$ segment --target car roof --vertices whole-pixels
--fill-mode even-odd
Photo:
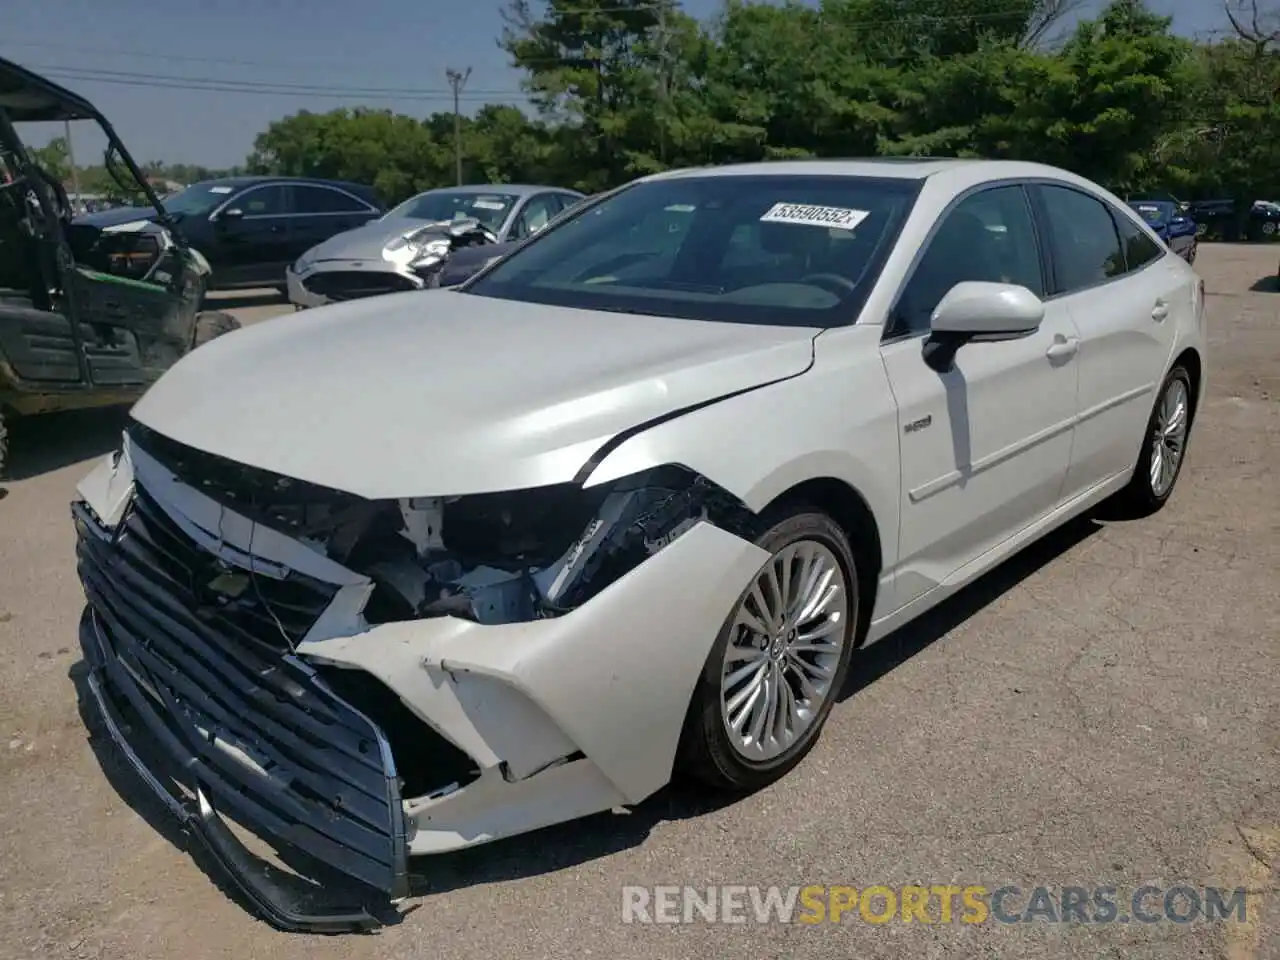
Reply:
[[[1070,183],[1085,183],[1080,177],[1063,169],[1039,163],[978,158],[892,157],[871,157],[865,158],[780,160],[668,171],[642,178],[649,181],[671,179],[740,176],[843,176],[890,179],[914,180],[953,178],[956,182],[979,183],[986,180],[1047,178]]]
[[[782,176],[854,176],[899,179],[919,179],[962,166],[968,167],[994,161],[948,158],[905,157],[873,157],[867,158],[781,160],[684,169],[655,174],[644,179],[652,180],[755,175]]]
[[[445,192],[467,194],[490,194],[499,193],[523,197],[536,193],[551,191],[581,196],[580,192],[571,188],[546,185],[516,184],[469,184],[457,186],[444,186],[419,192],[414,196],[420,196],[426,193]]]
[[[257,184],[274,183],[291,183],[325,185],[370,190],[369,186],[350,181],[321,178],[299,177],[271,175],[245,175],[220,178],[211,178],[199,181],[191,186],[220,185],[238,188]]]

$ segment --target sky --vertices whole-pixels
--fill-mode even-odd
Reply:
[[[463,92],[462,110],[472,112],[484,102],[521,102],[520,76],[497,45],[505,0],[341,0],[34,0],[12,0],[5,10],[0,55],[41,72],[89,70],[117,81],[56,76],[59,83],[89,98],[106,115],[138,162],[163,161],[225,167],[244,162],[255,136],[273,120],[304,109],[319,112],[342,106],[378,106],[417,116],[453,108],[446,70],[472,68]],[[1221,0],[1147,0],[1153,10],[1174,17],[1174,29],[1188,36],[1224,28]],[[194,79],[361,91],[357,97],[322,96],[312,92],[231,92],[175,88],[171,85]],[[90,124],[73,124],[73,142],[78,166],[98,162],[105,141]],[[684,0],[685,11],[701,19],[713,16],[722,0]],[[46,127],[22,134],[37,145],[62,132]],[[154,87],[147,77],[166,77],[169,88]],[[1084,13],[1094,12],[1105,0],[1087,0]]]

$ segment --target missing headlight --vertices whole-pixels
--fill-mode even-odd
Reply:
[[[512,623],[557,616],[577,608],[701,522],[708,522],[750,540],[756,533],[756,515],[738,499],[702,475],[680,465],[665,465],[589,489],[570,484],[458,497],[371,501],[239,464],[180,444],[133,424],[130,437],[183,482],[238,513],[292,537],[370,580],[376,585],[362,613],[370,624],[450,615],[487,623]]]
[[[462,616],[485,623],[516,622],[560,615],[578,607],[703,520],[750,537],[755,516],[744,504],[709,480],[682,466],[669,464],[590,489],[566,485],[452,499],[401,502],[405,525],[400,541],[414,544],[417,556],[375,564],[367,572],[379,584],[365,612],[370,621],[442,615]]]

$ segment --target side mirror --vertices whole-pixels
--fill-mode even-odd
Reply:
[[[244,212],[241,208],[235,207],[223,210],[218,216],[218,220],[238,220],[244,218]]]
[[[995,342],[1023,338],[1037,331],[1045,315],[1045,305],[1031,290],[1019,285],[965,280],[951,288],[938,304],[931,318],[931,331],[924,344],[924,360],[930,367],[943,373],[951,369],[956,352],[967,342]]]

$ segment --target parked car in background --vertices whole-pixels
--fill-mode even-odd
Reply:
[[[531,185],[489,184],[431,190],[408,199],[375,222],[337,236],[307,252],[287,270],[288,297],[296,307],[314,307],[325,303],[418,289],[432,285],[432,278],[453,250],[446,229],[453,222],[468,221],[477,225],[481,244],[518,241],[539,231],[562,211],[579,203],[584,195],[565,188]]]
[[[1195,263],[1198,247],[1198,228],[1196,222],[1182,210],[1178,203],[1167,200],[1138,199],[1129,201],[1129,206],[1143,218],[1170,248],[1189,263]]]
[[[0,58],[0,475],[4,472],[8,441],[7,421],[57,411],[133,402],[172,364],[198,346],[239,326],[235,318],[219,313],[198,314],[209,268],[178,232],[168,228],[164,208],[106,119],[86,99],[12,62]],[[135,229],[99,228],[74,220],[72,204],[62,181],[39,163],[30,138],[43,138],[49,124],[92,121],[107,144],[106,166],[121,183],[150,197],[159,222],[143,221]]]
[[[371,187],[343,181],[277,177],[235,177],[199,182],[166,198],[163,204],[189,244],[204,254],[212,269],[210,289],[273,287],[285,290],[287,268],[299,255],[322,241],[382,216],[383,209]],[[130,207],[90,214],[77,221],[94,226],[123,228],[128,222],[154,218],[155,209]]]
[[[1203,282],[1123,201],[1082,177],[1040,164],[968,160],[778,162],[667,172],[626,185],[542,231],[459,289],[331,305],[307,323],[261,323],[187,357],[135,406],[120,456],[105,458],[82,484],[73,509],[87,606],[80,637],[102,726],[258,909],[289,929],[361,929],[410,889],[409,857],[444,853],[646,800],[679,773],[726,791],[749,792],[787,775],[814,745],[863,647],[889,634],[1104,498],[1137,515],[1159,511],[1174,491],[1205,384]],[[316,883],[259,866],[222,816],[277,847],[311,855]]]
[[[1191,201],[1186,212],[1197,222],[1199,238],[1204,239],[1209,237],[1227,240],[1246,240],[1255,241],[1274,238],[1280,230],[1280,206],[1266,201],[1255,201],[1244,218],[1242,237],[1240,229],[1240,218],[1236,208],[1236,201],[1231,199]]]

